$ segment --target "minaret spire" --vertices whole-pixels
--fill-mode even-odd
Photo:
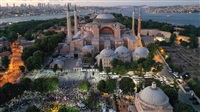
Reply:
[[[77,18],[77,11],[76,6],[75,4],[74,11],[74,33],[75,35],[78,31],[78,27]]]
[[[139,7],[139,11],[138,22],[138,31],[137,36],[138,42],[138,46],[142,46],[141,37],[141,18],[142,20],[141,13],[141,7]]]
[[[70,11],[69,2],[67,8],[66,14],[67,12],[67,43],[71,42],[72,41],[72,37],[71,26],[71,22]]]
[[[138,22],[138,32],[137,36],[140,37],[141,35],[140,36],[141,32],[141,7],[139,7],[139,11]]]
[[[132,30],[134,37],[135,35],[135,20],[134,22],[135,14],[135,9],[133,7],[132,18]]]

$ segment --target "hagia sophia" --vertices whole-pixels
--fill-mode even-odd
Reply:
[[[66,42],[63,44],[61,50],[60,48],[60,53],[65,54],[65,57],[70,58],[74,58],[75,56],[79,58],[83,57],[83,55],[88,53],[95,54],[93,53],[98,53],[100,54],[96,56],[97,63],[99,66],[100,60],[102,60],[103,68],[108,67],[112,67],[110,63],[114,58],[116,58],[125,62],[127,61],[129,62],[132,60],[136,61],[140,58],[144,58],[147,57],[149,52],[147,48],[143,47],[142,48],[141,35],[140,37],[141,29],[141,10],[139,13],[138,24],[138,28],[137,37],[135,33],[134,21],[135,15],[133,10],[132,17],[132,28],[131,30],[127,28],[123,24],[119,23],[113,15],[109,13],[105,12],[98,14],[92,22],[86,24],[80,28],[78,28],[77,15],[77,10],[75,5],[74,14],[74,35],[72,34],[71,25],[70,11],[69,4],[66,12],[67,14],[67,33]],[[79,66],[82,64],[78,64]]]

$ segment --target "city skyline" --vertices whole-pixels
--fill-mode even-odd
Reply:
[[[111,6],[128,5],[141,5],[158,6],[164,6],[181,5],[186,5],[199,4],[199,0],[189,0],[191,1],[185,0],[172,0],[168,1],[162,0],[122,0],[124,1],[118,0],[107,1],[105,0],[72,0],[2,0],[0,1],[1,5],[2,6],[6,6],[8,2],[9,7],[10,6],[14,6],[12,5],[15,4],[15,6],[19,6],[21,4],[25,4],[30,5],[28,4],[34,5],[38,5],[38,3],[42,3],[49,4],[47,3],[54,4],[59,4],[64,5],[65,3],[69,3],[76,4],[82,6]],[[110,4],[105,4],[105,3],[109,3]]]

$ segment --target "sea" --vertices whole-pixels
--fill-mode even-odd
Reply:
[[[193,25],[199,27],[200,25],[200,13],[190,13],[192,14],[186,13],[147,13],[147,11],[148,10],[144,9],[142,11],[142,20],[143,20],[147,21],[151,19],[151,20],[160,22],[164,22],[169,23],[175,25]],[[66,14],[57,14],[55,15],[48,15],[30,16],[16,17],[6,18],[0,19],[0,24],[6,22],[10,22],[14,23],[23,21],[38,20],[45,20],[57,18],[61,18],[66,17]],[[123,8],[125,9],[117,10],[109,10],[108,12],[122,13],[125,16],[132,16],[132,9]],[[93,12],[78,12],[77,16],[78,15],[85,15]],[[138,17],[138,10],[135,10],[135,19],[139,18]],[[102,11],[98,11],[99,14]],[[70,14],[73,15],[73,12]]]

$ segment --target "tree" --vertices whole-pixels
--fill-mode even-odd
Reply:
[[[157,47],[155,43],[151,43],[147,45],[147,48],[150,52],[151,50],[151,53],[155,54],[157,49]]]
[[[108,76],[111,70],[110,67],[106,67],[105,70],[105,71]]]
[[[31,85],[31,90],[34,91],[42,92],[43,93],[53,91],[57,89],[58,87],[59,81],[57,77],[50,77],[46,78],[39,78],[35,79],[33,83]]]
[[[83,92],[88,92],[91,86],[91,84],[87,81],[83,81],[79,83],[79,90]]]
[[[123,77],[120,81],[119,83],[119,87],[123,92],[124,94],[133,93],[134,93],[135,84],[131,78],[127,77]]]
[[[28,40],[33,40],[34,39],[32,35],[31,31],[27,31],[24,36],[25,39]]]
[[[16,32],[15,31],[11,31],[8,36],[8,40],[11,42],[13,42],[17,40],[18,38],[18,36]]]
[[[180,103],[175,104],[174,108],[174,112],[197,112],[195,109],[194,110],[192,106],[182,102],[178,102]]]
[[[91,110],[95,110],[97,105],[98,98],[97,93],[96,93],[92,90],[91,90],[87,99],[88,106]]]
[[[173,106],[177,103],[178,99],[178,95],[177,91],[173,88],[169,86],[165,85],[166,86],[162,86],[160,87],[169,98],[170,105],[171,103]]]
[[[92,54],[90,53],[88,53],[84,55],[84,57],[89,58],[93,57],[92,56]]]
[[[103,70],[103,68],[102,59],[100,59],[99,70],[101,73]]]
[[[100,80],[97,86],[97,89],[102,92],[105,92],[106,90],[106,81],[102,80]]]
[[[42,84],[43,89],[42,92],[48,92],[53,91],[57,89],[58,89],[59,81],[57,77],[47,77],[49,78],[45,78]]]
[[[172,33],[173,32],[173,28],[172,25],[168,24],[166,24],[162,26],[161,29],[163,31],[167,31]]]
[[[36,79],[35,79],[31,85],[31,90],[33,91],[44,92],[42,91],[46,88],[44,86],[43,88],[44,78],[38,78]]]
[[[146,86],[144,87],[151,86],[153,82],[155,82],[158,88],[159,87],[161,86],[161,82],[158,80],[151,78],[146,78],[144,83],[142,83]]]
[[[19,84],[20,87],[24,90],[30,90],[32,82],[31,79],[27,78],[24,78],[24,80],[23,78]]]
[[[114,69],[114,72],[120,75],[122,75],[126,74],[127,71],[124,65],[122,66],[117,65]]]
[[[42,51],[38,50],[34,52],[33,55],[33,60],[32,61],[34,62],[32,62],[35,69],[40,69],[43,62],[43,55]]]
[[[153,72],[157,72],[155,73],[162,71],[163,67],[163,64],[159,62],[156,62],[154,66]]]
[[[193,34],[191,34],[190,37],[189,42],[190,40],[189,45],[190,43],[190,48],[197,48],[198,46],[198,38]]]
[[[26,112],[41,112],[41,110],[39,108],[34,105],[30,106],[28,106],[28,109],[27,107]]]
[[[106,92],[111,93],[113,93],[116,88],[116,79],[107,79],[106,82]]]
[[[174,43],[174,42],[176,38],[176,34],[174,32],[170,37],[170,43]]]
[[[34,69],[33,62],[33,56],[30,56],[25,62],[26,66],[28,70],[29,71],[30,71]]]
[[[131,61],[131,70],[137,70],[137,64],[134,60],[132,63]]]
[[[197,82],[192,78],[191,77],[188,81],[187,79],[187,83],[189,87],[193,90],[198,97],[200,97],[200,84]]]
[[[9,56],[3,56],[1,59],[1,61],[3,68],[7,69],[10,61],[8,57]]]
[[[118,59],[114,58],[111,62],[111,64],[115,69],[116,65],[118,65]]]
[[[189,44],[188,42],[184,41],[181,40],[180,43],[181,46],[187,47]]]
[[[56,64],[54,64],[53,70],[55,73],[55,75],[58,68],[58,65]]]

